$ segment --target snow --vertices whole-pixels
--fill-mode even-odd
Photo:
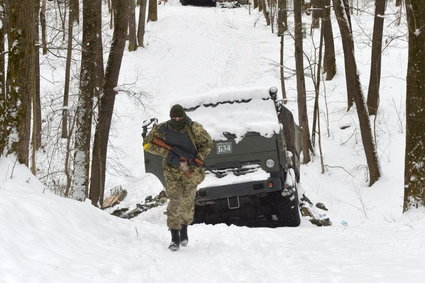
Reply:
[[[235,184],[253,181],[266,180],[270,178],[270,174],[258,167],[254,166],[256,168],[251,168],[256,171],[236,176],[233,172],[227,172],[226,176],[218,178],[211,172],[207,172],[204,181],[200,184],[198,188],[202,188],[218,186],[226,185]],[[249,169],[249,165],[244,168]]]
[[[274,104],[270,97],[268,88],[227,88],[215,90],[204,94],[184,99],[178,102],[183,106],[188,109],[187,114],[191,119],[202,124],[214,140],[227,140],[223,134],[227,132],[236,135],[235,142],[237,143],[242,140],[245,134],[250,131],[257,132],[266,137],[270,137],[279,132],[280,128]]]
[[[154,208],[131,220],[120,219],[94,207],[87,201],[83,203],[54,195],[35,178],[26,167],[15,163],[12,158],[0,158],[0,282],[207,282],[422,282],[425,275],[425,208],[419,208],[402,215],[403,191],[404,133],[404,109],[407,50],[406,37],[400,36],[383,50],[380,112],[372,123],[376,125],[377,151],[380,158],[383,176],[372,188],[367,187],[367,171],[355,109],[346,112],[345,81],[342,52],[337,56],[338,72],[333,81],[325,81],[327,105],[320,101],[321,134],[326,172],[321,174],[319,158],[301,168],[301,182],[298,187],[314,202],[323,202],[328,209],[324,214],[331,219],[333,226],[318,228],[303,217],[300,228],[252,228],[221,225],[195,225],[189,227],[189,246],[173,253],[167,249],[170,237],[166,227],[165,206]],[[159,6],[159,21],[147,23],[146,48],[125,54],[119,85],[130,85],[142,95],[143,106],[121,92],[117,96],[108,157],[107,192],[118,184],[128,191],[128,196],[119,207],[132,207],[150,194],[155,195],[163,189],[158,179],[144,171],[141,135],[143,120],[156,116],[161,121],[168,119],[169,107],[175,102],[200,104],[208,100],[204,96],[192,101],[193,96],[228,87],[242,91],[253,85],[266,89],[270,86],[279,86],[279,39],[265,26],[262,14],[252,10],[250,16],[246,8],[228,9],[182,6],[174,0]],[[366,86],[369,78],[370,50],[363,32],[372,30],[373,13],[352,16],[354,35],[361,37],[356,42],[356,56],[362,85]],[[286,49],[288,108],[297,116],[295,77],[290,73],[294,65],[292,40],[288,34],[285,38]],[[47,62],[41,66],[43,77],[52,79],[42,82],[44,93],[58,92],[57,72]],[[406,26],[390,25],[392,13],[388,13],[385,34],[386,38],[406,33]],[[314,102],[311,82],[307,78],[308,108],[311,114]],[[333,20],[336,50],[342,50],[337,24]],[[308,36],[304,43],[305,53],[312,56],[311,42]],[[220,93],[210,99],[224,98],[225,94]],[[245,117],[244,124],[258,118]]]

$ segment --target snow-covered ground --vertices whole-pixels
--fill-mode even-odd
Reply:
[[[9,159],[0,159],[0,282],[285,282],[422,282],[425,274],[425,208],[402,215],[404,147],[404,126],[403,122],[407,49],[406,36],[395,40],[384,50],[380,113],[376,119],[376,133],[383,176],[371,189],[367,185],[367,172],[355,110],[346,111],[345,82],[342,52],[338,30],[335,26],[338,73],[334,80],[326,83],[327,109],[321,96],[322,145],[326,172],[321,175],[319,159],[302,168],[300,189],[314,202],[324,202],[333,226],[318,228],[304,218],[299,228],[251,228],[221,225],[196,225],[189,227],[190,245],[173,254],[167,248],[170,238],[166,226],[165,207],[154,208],[131,220],[119,219],[90,205],[55,196],[22,166]],[[218,88],[234,88],[279,86],[279,39],[264,24],[263,15],[245,8],[229,9],[182,6],[174,0],[159,7],[159,22],[148,23],[147,48],[125,54],[119,84],[144,92],[143,107],[124,94],[119,94],[112,129],[109,165],[122,163],[121,175],[117,176],[118,169],[108,176],[107,189],[119,184],[129,192],[121,206],[133,206],[149,195],[156,195],[163,187],[153,175],[145,174],[141,142],[142,120],[153,117],[165,120],[172,104]],[[372,27],[372,16],[365,14],[354,17],[353,24],[356,36],[356,54],[363,87],[367,86],[369,77],[370,47],[365,39]],[[294,68],[293,49],[289,34],[286,38],[287,89],[289,98],[288,107],[296,113],[296,85],[290,70]],[[384,41],[405,31],[405,26],[395,27],[389,15]],[[311,82],[307,79],[309,110],[313,107]],[[311,54],[311,41],[309,36],[304,41],[307,54]],[[47,92],[55,88],[43,82]],[[48,72],[48,66],[43,66],[43,72]]]

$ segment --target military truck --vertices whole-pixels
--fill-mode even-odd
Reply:
[[[291,112],[277,98],[277,87],[258,89],[229,89],[217,91],[179,102],[185,109],[188,116],[193,120],[201,123],[213,138],[214,146],[212,151],[206,159],[206,178],[198,187],[195,202],[195,214],[194,223],[216,224],[221,223],[252,226],[262,223],[266,226],[298,226],[300,222],[299,204],[297,186],[300,177],[299,170],[300,140],[298,127],[294,122]],[[165,181],[162,169],[162,158],[145,152],[145,171],[156,175],[165,187]],[[157,124],[157,119],[151,119],[144,123],[144,137],[151,126]]]

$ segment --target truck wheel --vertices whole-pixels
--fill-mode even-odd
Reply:
[[[282,196],[279,194],[276,205],[276,214],[278,221],[279,226],[294,227],[299,226],[301,221],[299,211],[299,205],[297,193],[295,193],[289,196]]]

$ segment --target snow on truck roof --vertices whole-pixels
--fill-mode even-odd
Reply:
[[[266,137],[270,137],[279,132],[280,128],[274,104],[270,97],[268,88],[251,88],[247,89],[235,88],[227,88],[210,92],[190,98],[185,99],[178,102],[185,108],[189,117],[194,121],[201,123],[214,140],[225,140],[223,133],[231,133],[236,135],[235,141],[239,142],[247,132],[257,132]]]

